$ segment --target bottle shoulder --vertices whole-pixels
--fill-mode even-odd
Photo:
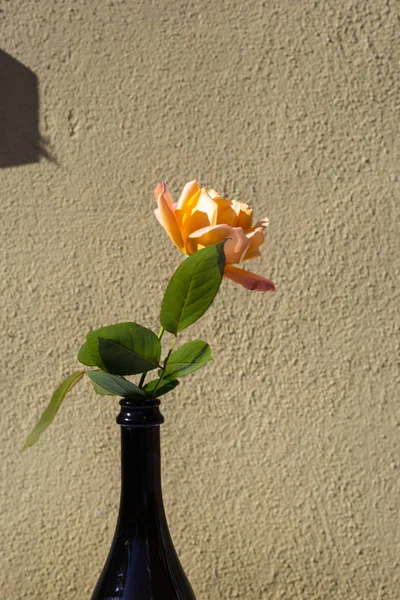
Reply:
[[[177,555],[168,531],[155,530],[144,535],[141,532],[137,534],[129,527],[116,531],[109,555],[91,600],[196,600],[192,589]]]

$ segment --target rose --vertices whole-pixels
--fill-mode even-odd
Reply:
[[[214,244],[227,239],[224,248],[226,263],[224,271],[224,277],[228,278],[250,290],[263,291],[275,291],[275,286],[273,282],[263,277],[232,265],[261,256],[259,248],[264,243],[264,231],[268,224],[268,219],[264,219],[252,225],[253,209],[244,203],[230,200],[220,197],[216,191],[200,188],[196,180],[186,184],[177,203],[173,202],[166,183],[160,183],[155,190],[155,196],[158,207],[155,211],[156,217],[176,246],[184,253],[189,255],[206,246]]]
[[[55,390],[46,409],[25,441],[24,449],[33,445],[52,422],[67,394],[86,373],[94,385],[95,392],[101,395],[121,396],[127,400],[145,402],[156,398],[174,389],[179,382],[178,377],[186,376],[204,366],[212,359],[210,346],[202,340],[192,340],[174,351],[179,333],[197,321],[210,306],[221,284],[222,276],[229,278],[250,290],[274,291],[275,287],[272,281],[231,265],[260,256],[259,247],[264,243],[264,230],[269,222],[266,218],[252,226],[253,211],[247,204],[222,198],[213,190],[200,189],[196,180],[185,185],[178,203],[174,204],[166,184],[162,183],[155,188],[155,195],[158,206],[156,216],[176,246],[186,255],[190,255],[176,270],[168,284],[162,302],[160,317],[161,327],[157,336],[153,331],[134,322],[117,323],[89,332],[78,353],[78,361],[85,366],[98,368],[77,371],[68,376]],[[164,360],[161,359],[162,349],[160,341],[165,331],[173,335],[171,346]],[[148,372],[158,370],[158,378],[145,383]],[[124,377],[141,374],[138,385]],[[222,247],[226,260],[221,260]],[[225,263],[223,274],[220,262]]]

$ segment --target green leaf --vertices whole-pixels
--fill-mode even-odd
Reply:
[[[96,366],[104,371],[118,375],[130,375],[152,370],[159,367],[161,348],[160,340],[154,332],[136,323],[128,322],[107,326],[92,332],[86,336],[87,349]]]
[[[154,397],[158,397],[165,394],[175,388],[179,383],[179,381],[175,379],[163,380],[165,379],[157,379],[149,382],[145,385],[143,389],[145,390],[147,396]],[[154,393],[154,389],[157,387],[155,394]]]
[[[136,396],[145,396],[143,390],[133,383],[119,376],[96,371],[88,371],[87,374],[91,380],[109,394],[123,397]]]
[[[23,450],[31,446],[37,442],[43,432],[51,423],[55,417],[66,395],[79,380],[83,376],[84,372],[76,372],[71,375],[61,383],[54,393],[50,401],[50,402],[32,431],[27,438],[23,447]]]
[[[205,342],[200,340],[196,340],[187,343],[170,355],[163,377],[165,379],[174,379],[177,377],[182,377],[194,372],[207,364],[212,358],[210,346]],[[161,371],[159,371],[158,375],[161,375]]]
[[[80,349],[78,355],[78,361],[87,366],[96,366],[89,352],[87,342],[85,342]]]
[[[114,396],[115,394],[106,390],[99,385],[98,384],[94,384],[94,392],[100,395],[109,395]]]
[[[225,241],[209,246],[196,252],[184,260],[177,269],[169,282],[163,299],[160,317],[162,328],[175,335],[199,319],[210,306],[220,286],[225,265],[225,258],[223,249]]]

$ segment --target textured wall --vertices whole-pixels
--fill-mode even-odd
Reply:
[[[95,396],[88,381],[81,382],[68,397],[55,422],[37,446],[21,455],[19,448],[60,381],[77,367],[76,353],[87,331],[113,322],[135,320],[158,331],[158,312],[165,285],[181,258],[153,217],[155,183],[166,180],[176,198],[185,182],[194,178],[231,198],[253,202],[256,219],[267,215],[271,222],[262,257],[250,267],[277,282],[276,295],[250,293],[226,280],[211,310],[182,337],[209,341],[215,361],[187,380],[163,402],[163,479],[166,508],[175,545],[199,600],[378,600],[398,600],[400,590],[398,343],[399,212],[400,6],[393,0],[235,0],[147,0],[4,1],[0,13],[1,49],[37,77],[41,160],[1,169],[2,417],[2,540],[1,597],[7,600],[89,599],[113,535],[119,498],[119,431],[115,422],[118,400]],[[33,81],[21,85],[26,97],[25,110],[35,105]],[[8,94],[5,75],[0,94]]]

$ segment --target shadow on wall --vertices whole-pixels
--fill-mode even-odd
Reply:
[[[39,109],[38,78],[32,71],[17,60],[0,49],[0,168],[11,167],[39,162],[41,156],[55,163],[55,160],[45,148],[46,143],[40,135],[39,128]]]

